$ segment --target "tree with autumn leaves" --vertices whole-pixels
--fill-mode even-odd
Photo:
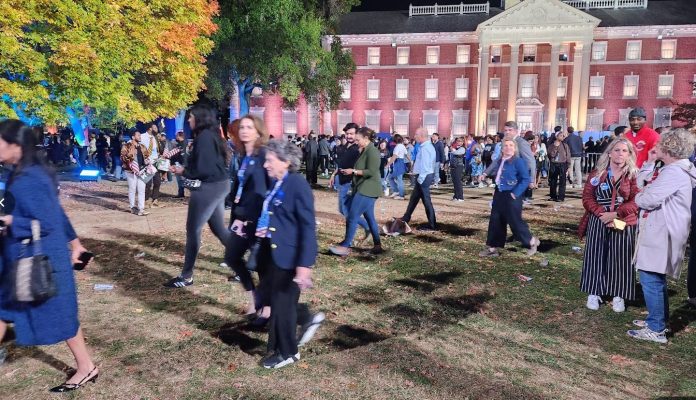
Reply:
[[[0,116],[17,117],[52,124],[82,117],[84,110],[90,109],[108,113],[111,118],[127,123],[151,120],[160,116],[172,116],[196,100],[204,85],[206,73],[205,57],[214,47],[210,37],[217,28],[212,18],[218,13],[218,2],[206,0],[21,0],[2,0],[0,7]]]
[[[208,60],[209,74],[206,83],[208,97],[218,101],[228,97],[237,98],[239,106],[239,114],[231,108],[231,118],[246,114],[249,108],[249,99],[253,88],[260,87],[265,91],[280,95],[288,106],[293,107],[302,96],[321,110],[333,108],[339,104],[341,91],[340,80],[351,78],[355,70],[351,55],[343,51],[340,39],[334,36],[340,16],[350,11],[352,6],[359,4],[359,0],[220,0],[220,14],[215,20],[220,29],[214,34],[215,47]]]

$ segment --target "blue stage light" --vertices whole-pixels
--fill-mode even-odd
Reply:
[[[101,174],[99,170],[93,169],[83,169],[79,174],[79,180],[82,181],[98,181],[100,180],[100,176]]]

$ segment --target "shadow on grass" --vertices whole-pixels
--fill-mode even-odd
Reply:
[[[438,223],[438,231],[448,234],[456,236],[473,236],[482,231],[480,229],[461,227],[463,226],[447,223]]]
[[[332,335],[319,341],[324,343],[338,351],[349,350],[385,340],[391,337],[386,335],[350,325],[345,324],[339,326],[334,330]]]
[[[467,317],[472,314],[478,313],[493,296],[489,292],[477,294],[452,297],[437,297],[423,303],[417,305],[418,308],[405,304],[398,304],[383,308],[381,312],[394,320],[394,328],[400,331],[406,331],[410,332],[422,330],[426,330],[441,329],[445,326],[455,324],[462,319]]]
[[[444,272],[415,275],[412,278],[422,280],[439,284],[446,284],[451,282],[458,277],[462,275],[462,272],[450,271],[442,271]]]

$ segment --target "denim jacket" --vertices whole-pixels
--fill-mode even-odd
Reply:
[[[514,194],[516,198],[520,198],[529,186],[530,182],[529,168],[525,160],[518,156],[515,156],[505,162],[498,187],[498,190],[502,192],[510,191]],[[495,175],[491,176],[495,179]]]

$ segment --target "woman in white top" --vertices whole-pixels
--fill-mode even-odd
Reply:
[[[392,171],[389,178],[390,187],[392,192],[392,197],[399,200],[404,200],[404,189],[403,176],[406,172],[406,161],[408,157],[407,150],[403,143],[403,139],[401,135],[397,134],[393,137],[396,145],[389,160],[388,159],[387,167],[392,166]]]

